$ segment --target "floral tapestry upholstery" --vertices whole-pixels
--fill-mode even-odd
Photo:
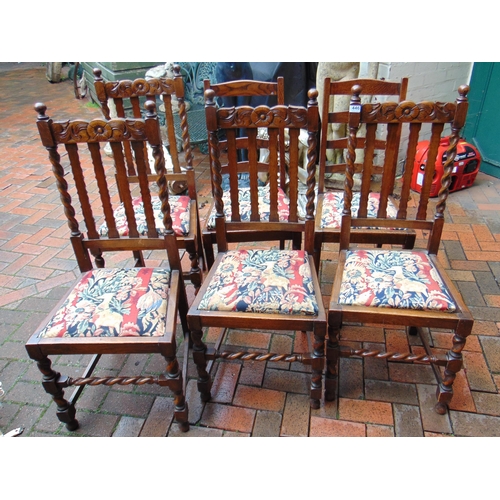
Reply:
[[[104,269],[88,271],[81,279],[44,329],[38,335],[43,338],[70,337],[90,337],[163,336],[165,332],[165,323],[170,275],[168,270],[156,268]]]
[[[259,212],[261,221],[268,221],[270,214],[270,190],[269,185],[258,187]],[[239,187],[239,201],[241,222],[250,221],[251,211],[250,188],[244,187]],[[278,215],[280,221],[287,221],[289,214],[289,202],[283,190],[278,187]],[[232,212],[230,195],[229,191],[225,191],[222,198],[224,206],[224,212],[227,220],[230,220]],[[216,211],[214,206],[207,222],[207,228],[211,230],[215,229],[215,219]]]
[[[221,262],[217,269],[199,306],[199,310],[269,313],[275,313],[291,315],[318,315],[318,306],[315,296],[310,266],[305,251],[271,250],[236,250],[225,253]]]
[[[447,312],[453,312],[457,309],[454,302],[432,262],[424,251],[407,251],[377,250],[358,250],[348,251],[340,291],[339,304]]]
[[[169,202],[171,210],[172,226],[176,235],[181,236],[185,236],[189,234],[190,226],[190,197],[181,195],[177,196],[169,195]],[[147,236],[147,227],[144,209],[144,205],[141,197],[135,197],[132,200],[136,221],[138,231],[140,235]],[[114,212],[117,229],[120,236],[129,236],[129,229],[123,202]],[[161,200],[156,196],[152,196],[152,206],[155,218],[155,224],[159,235],[164,235],[163,215],[161,209]],[[108,232],[107,224],[103,223],[98,233],[102,236],[107,236]]]
[[[341,227],[341,217],[343,209],[343,202],[344,192],[339,192],[329,191],[324,194],[321,224],[321,228],[331,228],[336,229]],[[380,193],[369,193],[367,208],[367,217],[376,217],[378,211],[380,200]],[[355,217],[359,211],[360,197],[360,193],[356,191],[353,195],[351,207],[351,212]],[[388,199],[387,210],[387,218],[396,218],[397,214],[397,210],[392,202]]]

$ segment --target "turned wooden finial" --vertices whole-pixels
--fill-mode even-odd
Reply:
[[[213,89],[207,89],[204,94],[205,98],[205,103],[209,105],[212,104],[214,104],[215,93]]]
[[[148,118],[152,118],[156,117],[156,103],[152,100],[147,100],[145,103],[145,107],[147,111],[146,117]]]
[[[317,90],[318,89],[313,88],[308,91],[308,96],[311,101],[312,101],[316,100],[319,94]]]
[[[34,107],[38,114],[38,119],[41,120],[48,120],[48,118],[45,114],[47,107],[45,104],[41,103],[36,103]]]
[[[469,93],[470,89],[469,85],[464,84],[459,87],[458,92],[461,98],[466,98],[467,94]]]
[[[359,85],[354,85],[351,90],[352,95],[351,102],[361,102],[360,95],[362,91],[362,87]]]
[[[318,102],[317,100],[319,93],[316,88],[313,88],[308,91],[308,96],[309,100],[308,103],[308,107],[316,107],[318,106]]]
[[[95,80],[100,81],[102,81],[102,71],[100,69],[96,68],[94,68],[93,71],[94,77],[95,75]]]
[[[176,64],[172,66],[174,67],[173,68],[174,76],[176,77],[181,76],[181,69],[180,65]]]

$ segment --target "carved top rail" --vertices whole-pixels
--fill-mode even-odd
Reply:
[[[278,105],[273,107],[261,106],[254,108],[247,106],[220,108],[217,113],[219,128],[228,128],[235,125],[244,128],[253,128],[264,127],[268,128],[291,127],[297,127],[306,128],[308,119],[307,109],[300,107]]]
[[[107,121],[96,119],[89,122],[81,120],[53,122],[53,129],[54,138],[57,143],[70,144],[92,142],[120,142],[124,140],[136,140],[143,141],[147,139],[145,127],[145,123],[134,119],[117,118]]]
[[[104,82],[107,97],[112,98],[130,98],[137,95],[139,96],[160,95],[164,93],[169,94],[175,93],[175,83],[173,79],[165,78],[153,78],[149,79],[123,80],[116,82]]]
[[[400,103],[391,102],[379,103],[369,103],[362,106],[361,115],[361,121],[365,123],[370,123],[376,121],[380,123],[393,123],[419,121],[422,122],[447,122],[454,119],[456,108],[456,103],[422,102],[417,103],[410,101],[404,101]]]
[[[173,71],[174,75],[173,78],[165,77],[144,79],[140,78],[133,80],[123,80],[112,82],[104,82],[101,70],[97,68],[94,69],[95,81],[100,83],[94,87],[98,98],[101,103],[105,103],[108,98],[119,99],[129,99],[135,97],[141,97],[165,95],[171,95],[175,94],[178,100],[183,100],[185,96],[184,86],[181,73],[181,69],[178,65],[174,65]]]
[[[370,123],[374,122],[383,123],[400,123],[416,121],[418,122],[435,123],[452,122],[455,118],[457,111],[458,103],[466,100],[466,96],[469,90],[468,85],[463,85],[458,89],[460,97],[454,102],[448,102],[446,103],[425,101],[417,103],[408,100],[397,103],[393,102],[375,103],[368,103],[361,106],[360,120],[364,123]],[[356,89],[353,86],[353,92],[358,91],[360,92],[362,88]]]

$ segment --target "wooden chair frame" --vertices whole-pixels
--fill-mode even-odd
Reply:
[[[459,88],[459,96],[455,103],[413,102],[390,103],[361,105],[359,95],[361,88],[354,85],[349,114],[349,134],[345,190],[340,241],[340,249],[337,273],[335,277],[328,312],[327,368],[325,398],[332,399],[336,398],[337,364],[340,356],[372,356],[389,360],[430,363],[438,381],[436,412],[444,414],[453,395],[452,384],[462,365],[462,351],[473,326],[473,318],[458,292],[438,259],[437,255],[444,223],[444,213],[460,131],[464,125],[468,107],[467,94],[470,88],[466,85]],[[456,311],[398,309],[398,308],[340,304],[339,299],[348,249],[360,250],[352,243],[351,228],[367,225],[385,227],[399,227],[427,231],[429,235],[425,253],[445,287],[456,307]],[[351,213],[352,190],[358,127],[364,123],[369,128],[374,128],[379,124],[387,124],[388,144],[396,152],[399,145],[392,141],[400,124],[409,124],[409,133],[406,163],[402,188],[402,200],[407,200],[415,161],[415,151],[422,125],[428,123],[431,127],[430,147],[424,174],[424,182],[414,217],[407,216],[410,210],[406,202],[399,204],[397,219],[389,219],[380,214],[377,218],[352,218]],[[348,322],[379,324],[384,326],[397,325],[406,327],[409,334],[420,334],[426,355],[418,355],[411,353],[381,353],[376,350],[350,348],[339,344],[342,325]],[[451,126],[450,144],[446,154],[443,177],[433,220],[427,217],[429,196],[440,138],[446,123]],[[427,340],[426,331],[431,328],[442,328],[453,330],[452,347],[445,355],[433,353]],[[374,148],[373,141],[366,140],[365,148]],[[370,154],[369,150],[365,155],[365,163]],[[397,250],[402,253],[414,250]]]
[[[205,92],[206,98],[206,115],[213,169],[214,192],[216,211],[216,231],[218,255],[188,313],[188,322],[192,331],[193,357],[198,373],[198,388],[203,401],[209,401],[211,384],[210,371],[215,359],[248,359],[264,361],[297,361],[311,365],[312,372],[311,391],[311,406],[318,409],[322,396],[322,384],[324,364],[324,344],[326,332],[326,316],[323,306],[321,292],[312,257],[314,238],[314,196],[316,149],[316,138],[318,119],[316,91],[310,91],[310,101],[307,109],[293,106],[258,107],[254,108],[247,106],[217,109],[214,101],[215,93],[212,89]],[[304,247],[312,274],[314,292],[318,305],[318,314],[314,316],[271,313],[206,310],[200,309],[200,304],[229,247],[229,232],[242,230],[255,232],[260,231],[270,236],[269,240],[282,240],[281,233],[288,235],[292,232],[304,233]],[[269,129],[270,141],[270,160],[271,214],[268,221],[262,221],[260,217],[256,190],[252,190],[252,215],[250,221],[241,222],[239,214],[235,131],[239,127],[245,127],[248,131],[250,184],[256,186],[258,170],[256,129],[263,126]],[[251,353],[243,352],[232,353],[219,350],[228,328],[249,328],[253,330],[258,329],[277,331],[288,330],[312,332],[314,339],[312,353],[296,355]],[[280,222],[277,214],[278,158],[277,138],[285,126],[290,130],[290,183],[295,186],[298,182],[298,137],[301,128],[307,128],[309,134],[308,165],[307,215],[305,222],[298,219],[298,190],[291,187],[290,206],[287,222]],[[231,220],[226,220],[222,198],[222,166],[219,158],[220,150],[218,132],[222,128],[228,132],[228,143],[232,212]],[[208,347],[202,340],[205,327],[221,327],[222,333],[214,347]]]
[[[203,251],[195,175],[186,108],[184,97],[185,93],[183,79],[179,65],[174,65],[174,78],[159,78],[113,81],[104,82],[99,68],[94,69],[94,86],[104,117],[110,119],[111,112],[108,102],[111,98],[114,103],[118,117],[126,117],[124,100],[128,100],[131,105],[131,112],[135,118],[142,118],[141,99],[147,99],[156,102],[160,95],[163,100],[165,122],[168,141],[168,148],[172,161],[173,171],[169,181],[169,189],[178,195],[186,190],[191,200],[190,205],[190,231],[188,235],[178,237],[179,247],[186,249],[190,259],[191,267],[189,271],[184,273],[184,278],[190,280],[197,290],[202,282],[202,269],[206,268]],[[175,132],[173,111],[172,106],[173,98],[177,104],[182,135],[182,147],[184,154],[184,164],[181,163]],[[129,146],[125,143],[125,154],[128,174],[130,183],[138,181],[132,153]],[[144,266],[144,261],[141,252],[136,251],[134,255],[138,266]],[[150,172],[148,164],[149,181],[154,182],[157,177]]]
[[[204,80],[204,91],[213,90],[216,98],[229,97],[241,97],[276,96],[277,105],[284,105],[285,90],[283,77],[278,77],[276,82],[268,82],[253,80],[240,80],[214,84],[207,79]],[[202,231],[203,244],[208,270],[214,263],[214,252],[213,247],[216,243],[216,230],[208,227],[209,217],[215,207],[213,200],[208,210],[208,216]],[[239,230],[228,232],[228,241],[235,242],[250,242],[260,238],[261,242],[269,239],[269,233],[261,232],[257,234]],[[286,147],[284,133],[279,135],[279,169],[280,175],[279,180],[281,189],[285,192],[287,191],[285,156]],[[237,149],[242,150],[248,148],[248,137],[237,137]],[[227,149],[227,141],[219,139],[219,158]],[[258,137],[257,142],[259,148],[268,149],[269,141]],[[248,173],[248,161],[241,161],[239,168],[242,173]],[[259,172],[267,173],[267,165],[259,164]],[[227,164],[221,164],[222,175],[227,174],[228,168]],[[300,246],[300,241],[295,241],[295,247]],[[284,249],[284,239],[279,247]],[[210,156],[210,165],[212,170],[212,161]],[[212,181],[212,193],[215,188]]]
[[[41,337],[40,333],[69,295],[65,297],[27,342],[26,347],[29,357],[36,361],[43,376],[43,386],[57,404],[57,417],[72,431],[78,428],[75,405],[85,385],[104,385],[155,384],[169,387],[174,393],[174,416],[183,432],[189,429],[187,404],[185,398],[189,336],[186,315],[188,307],[176,237],[173,231],[168,199],[167,180],[159,126],[154,102],[148,100],[146,119],[130,119],[54,121],[45,114],[47,107],[41,103],[34,105],[38,115],[37,124],[42,143],[47,150],[70,231],[72,245],[81,273],[94,270],[91,254],[100,255],[102,251],[164,250],[169,261],[170,277],[164,336],[81,336]],[[100,144],[111,142],[119,178],[123,179],[124,197],[130,201],[131,196],[126,177],[123,143],[128,141],[137,159],[138,172],[148,218],[149,235],[139,236],[131,223],[130,235],[120,237],[115,229],[108,186],[104,173]],[[126,354],[131,353],[159,353],[166,360],[166,373],[157,377],[93,377],[92,373],[102,354]],[[145,141],[150,143],[154,156],[165,229],[165,236],[159,236],[151,216],[152,212],[151,199],[146,194],[149,187],[146,170],[147,159],[143,155]],[[87,185],[94,180],[83,168],[80,149],[88,145],[100,196],[97,206],[101,200],[111,234],[107,237],[99,237]],[[63,354],[94,355],[81,377],[64,377],[52,368],[49,356]],[[57,145],[65,145],[82,211],[74,207]],[[176,331],[179,318],[184,335],[184,363],[181,370],[176,353]],[[72,386],[77,387],[68,401],[64,396],[64,389]],[[86,226],[86,234],[81,232],[78,219],[82,216]],[[134,216],[132,207],[126,203],[130,223]],[[104,260],[97,258],[98,267],[104,267]]]
[[[323,203],[326,191],[325,180],[328,174],[338,173],[344,175],[346,168],[346,163],[331,164],[327,159],[327,150],[346,150],[348,143],[348,137],[335,137],[329,140],[328,135],[329,125],[347,125],[348,121],[349,111],[330,111],[330,97],[351,97],[351,90],[354,85],[358,85],[362,90],[362,98],[381,96],[397,96],[398,102],[405,101],[408,85],[408,78],[403,78],[400,83],[373,79],[360,79],[333,81],[329,78],[325,78],[323,89],[323,103],[320,142],[319,157],[318,194],[317,202],[316,221],[315,263],[319,272],[323,243],[338,243],[340,239],[340,227],[322,228]],[[373,229],[367,228],[353,228],[351,235],[352,241],[358,243],[377,243],[380,247],[384,244],[400,244],[404,248],[413,248],[416,236],[414,230],[405,230],[395,231],[382,228]],[[362,192],[368,192],[373,190],[372,176],[365,176],[362,181]],[[399,202],[393,195],[394,185],[387,185],[388,192],[383,194],[396,208]],[[375,143],[374,151],[386,151],[386,141],[377,139]],[[364,149],[365,137],[357,137],[356,149]],[[373,168],[371,175],[383,175],[383,168]],[[358,162],[355,166],[355,173],[362,172],[362,165]],[[366,207],[360,207],[360,215],[366,218]],[[394,140],[399,143],[399,138],[396,133]],[[397,155],[392,158],[392,162],[397,162]]]

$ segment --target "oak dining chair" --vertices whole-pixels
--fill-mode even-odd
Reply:
[[[215,230],[218,253],[210,270],[188,312],[188,321],[192,334],[192,352],[198,375],[198,388],[203,402],[211,398],[211,369],[216,360],[250,360],[268,362],[300,362],[311,367],[310,403],[313,408],[319,408],[322,397],[326,319],[321,292],[312,256],[314,239],[314,193],[316,154],[315,150],[318,122],[317,91],[310,90],[308,108],[279,105],[271,106],[216,108],[214,90],[207,90],[205,94],[206,102],[206,116],[213,172],[215,207]],[[236,329],[244,335],[253,331],[293,331],[297,335],[308,335],[311,343],[309,352],[293,353],[288,352],[270,353],[225,350],[225,334],[232,329]],[[307,209],[305,221],[298,218],[298,199],[299,135],[302,128],[309,133]],[[257,187],[259,164],[257,133],[259,128],[265,128],[269,137],[269,155],[267,169],[269,176],[269,192],[266,206],[259,198]],[[250,188],[248,201],[240,202],[239,196],[237,151],[238,131],[240,127],[246,128]],[[289,200],[285,210],[279,191],[279,137],[285,127],[290,135],[288,175],[291,187]],[[219,134],[222,129],[225,133],[227,142],[227,170],[229,177],[230,216],[225,210],[225,198],[222,186],[222,167],[220,158]],[[233,230],[265,235],[270,242],[264,245],[264,238],[253,238],[259,242],[258,248],[247,242],[231,244],[229,236]],[[293,233],[299,233],[303,242],[303,248],[279,249],[271,242],[286,239]],[[205,329],[220,328],[221,334],[213,346],[208,346],[203,340]]]
[[[169,146],[163,149],[167,167],[171,179],[168,183],[171,207],[174,212],[178,209],[183,213],[182,223],[175,226],[179,247],[186,250],[190,261],[190,269],[183,274],[198,290],[201,283],[205,264],[202,245],[197,190],[186,108],[184,97],[185,92],[183,80],[179,66],[174,64],[173,77],[112,81],[103,81],[101,69],[94,69],[94,88],[104,116],[108,120],[113,115],[124,118],[128,116],[139,118],[143,115],[142,105],[146,99],[151,100],[157,103],[157,112],[164,123],[161,127],[164,144]],[[138,183],[134,157],[130,148],[125,142],[125,155],[128,180],[132,183]],[[182,140],[180,145],[176,138],[174,117],[178,113],[182,134]],[[153,205],[156,216],[161,228],[160,200],[154,194]],[[149,161],[146,166],[149,174],[149,179],[154,188],[155,174],[151,172],[152,157],[146,146]],[[136,212],[143,213],[143,205],[140,196],[134,196],[133,201]],[[138,265],[143,265],[143,259],[140,251],[134,252]],[[116,208],[118,216],[123,218],[124,207],[121,205]],[[125,223],[119,230],[126,233],[129,229]],[[104,235],[107,229],[104,225],[102,231]],[[179,154],[182,148],[183,155]]]
[[[285,90],[283,77],[278,77],[276,82],[271,82],[252,80],[240,80],[217,83],[213,83],[208,79],[204,79],[204,91],[210,90],[214,92],[216,105],[220,107],[231,107],[239,105],[250,105],[255,98],[270,105],[284,105]],[[239,196],[241,204],[250,199],[250,189],[248,173],[247,137],[243,128],[239,128],[237,133],[236,152],[238,162]],[[269,188],[267,166],[266,162],[269,151],[269,140],[265,127],[259,127],[257,134],[257,139],[259,163],[259,172],[256,188],[259,192],[260,199],[265,200],[268,196]],[[203,246],[207,262],[207,268],[211,267],[214,261],[214,247],[216,243],[215,222],[215,204],[213,198],[202,231]],[[288,188],[286,166],[286,156],[285,131],[281,132],[278,139],[279,185],[279,196],[286,200]],[[267,239],[269,235],[261,232],[256,233],[239,230],[228,232],[229,241],[254,241],[259,238]],[[225,162],[221,164],[223,179],[223,186],[226,190],[226,196],[224,202],[226,214],[230,214],[231,206],[231,201],[227,194],[228,166]],[[219,156],[221,160],[227,156],[227,141],[224,136],[225,131],[221,129],[218,145],[220,151]],[[284,239],[281,243],[281,248],[284,248]],[[210,165],[212,166],[211,155],[209,155]],[[300,241],[296,242],[296,246],[300,246]],[[214,186],[212,180],[212,192]],[[292,235],[297,238],[297,234]]]
[[[41,103],[34,105],[38,115],[37,124],[42,144],[47,150],[69,229],[70,239],[81,275],[74,285],[26,343],[26,349],[30,358],[35,360],[43,376],[42,385],[55,402],[58,419],[72,432],[79,427],[75,405],[85,386],[99,386],[156,384],[170,388],[174,395],[174,418],[183,432],[189,430],[188,411],[185,395],[189,338],[187,319],[188,304],[183,280],[177,239],[173,225],[167,185],[169,179],[166,172],[159,125],[154,102],[146,101],[146,119],[128,118],[53,121],[46,113],[47,107]],[[144,376],[137,374],[112,376],[107,369],[98,371],[100,356],[133,354],[146,356],[153,354],[162,355],[166,370],[157,376]],[[105,266],[103,252],[137,251],[158,251],[165,264],[152,266]],[[145,215],[145,221],[139,221],[134,210],[126,166],[124,146],[127,142],[134,156]],[[148,160],[144,153],[146,143],[151,147],[161,204],[162,226],[161,235],[157,230],[147,172]],[[76,376],[62,375],[52,367],[51,357],[58,360],[61,355],[77,356],[92,355],[87,368]],[[117,191],[115,181],[119,182],[129,230],[126,235],[120,233],[112,205],[113,193]],[[113,152],[113,164],[102,151],[109,141]],[[106,221],[109,230],[106,236],[100,235],[99,228],[101,220]],[[180,367],[177,343],[183,343],[184,359]],[[64,389],[75,386],[73,394],[66,400]],[[178,322],[182,331],[177,339]]]
[[[444,103],[427,101],[417,103],[410,101],[361,104],[362,87],[353,86],[348,116],[349,136],[347,146],[347,162],[340,236],[340,251],[328,311],[327,369],[325,398],[335,400],[339,357],[360,356],[364,358],[372,357],[388,361],[430,364],[437,379],[437,398],[436,411],[441,414],[445,413],[453,395],[452,384],[463,364],[462,352],[473,325],[473,317],[439,259],[438,252],[444,225],[444,215],[457,146],[467,113],[469,88],[466,84],[459,88],[457,101]],[[375,146],[375,131],[383,125],[387,145],[384,168],[388,167],[394,178],[395,164],[392,159],[400,148],[396,138],[401,137],[400,128],[404,129],[406,140],[404,149],[406,161],[402,181],[400,202],[394,219],[389,217],[385,197],[381,197],[376,217],[352,217],[353,182],[356,160],[357,134],[361,124],[366,125],[367,137],[363,144],[364,151],[363,172],[371,169],[371,160]],[[404,328],[408,335],[420,335],[421,349],[400,353],[342,344],[342,328],[352,323],[378,325],[387,328]],[[368,226],[384,228],[409,229],[417,231],[424,242],[423,248],[406,249],[396,248],[383,249],[365,243],[355,244],[351,237],[351,229]],[[440,191],[436,201],[431,203],[429,197],[441,135],[450,134]],[[450,330],[450,349],[444,353],[432,348],[430,339],[434,329]],[[415,162],[418,140],[425,135],[431,138],[427,162]],[[411,192],[410,187],[414,169],[418,169],[423,181],[421,194]],[[386,185],[392,183],[391,176],[383,174],[381,193],[390,193]],[[362,192],[360,206],[366,203],[367,193]]]
[[[383,102],[392,97],[400,102],[406,99],[408,79],[404,77],[400,83],[375,79],[361,79],[334,81],[326,77],[322,90],[323,100],[319,155],[318,188],[316,223],[315,262],[319,272],[323,243],[338,243],[340,238],[340,225],[344,193],[342,187],[346,168],[345,155],[348,139],[347,132],[348,109],[352,86],[360,85],[362,102]],[[381,183],[380,179],[390,162],[395,162],[399,159],[394,155],[385,162],[386,149],[387,145],[380,130],[374,138],[368,137],[365,130],[361,130],[357,137],[356,148],[359,156],[364,153],[364,140],[373,140],[374,144],[371,170],[365,169],[364,174],[353,194],[352,207],[353,217],[375,217],[380,205],[380,197],[387,197],[388,216],[395,216],[398,204],[398,194],[394,189],[393,165],[389,170],[391,182]],[[398,244],[405,248],[412,248],[415,241],[415,231],[411,229],[402,229],[395,231],[389,228],[379,228],[369,226],[352,228],[350,236],[355,243],[376,243],[380,246],[394,244]],[[354,166],[355,175],[359,176],[362,170],[361,160],[359,157]],[[367,197],[367,203],[360,206],[360,198]],[[400,141],[397,133],[391,139],[395,142]],[[337,181],[333,186],[329,184],[331,177]],[[379,192],[383,183],[386,193]],[[389,145],[389,155],[393,149],[393,145]]]

